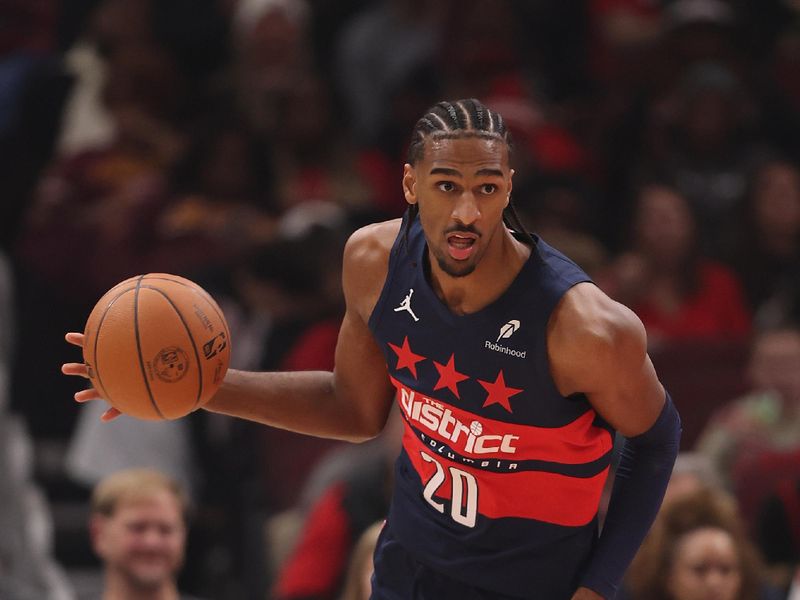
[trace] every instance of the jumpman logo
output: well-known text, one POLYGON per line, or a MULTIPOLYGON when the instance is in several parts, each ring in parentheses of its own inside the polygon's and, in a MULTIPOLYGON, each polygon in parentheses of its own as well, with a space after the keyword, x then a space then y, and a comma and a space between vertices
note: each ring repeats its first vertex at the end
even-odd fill
POLYGON ((413 288, 410 288, 409 292, 399 306, 393 309, 395 312, 406 311, 412 316, 415 322, 419 321, 419 318, 416 316, 411 307, 411 297, 414 291, 413 288))

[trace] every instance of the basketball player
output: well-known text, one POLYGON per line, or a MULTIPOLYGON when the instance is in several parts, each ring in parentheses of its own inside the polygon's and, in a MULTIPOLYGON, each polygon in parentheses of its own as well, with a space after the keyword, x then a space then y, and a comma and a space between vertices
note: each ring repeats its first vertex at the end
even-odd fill
MULTIPOLYGON (((353 234, 344 251, 343 281, 347 308, 339 336, 334 372, 259 373, 232 371, 206 409, 314 435, 358 441, 374 437, 384 426, 394 397, 404 416, 403 448, 397 461, 392 507, 375 552, 373 599, 423 599, 531 598, 555 600, 612 598, 660 503, 679 446, 680 420, 647 355, 645 332, 635 314, 605 296, 574 263, 522 228, 510 202, 512 179, 509 138, 502 116, 473 99, 435 104, 416 124, 401 182, 409 208, 403 219, 369 225, 353 234), (627 438, 603 531, 598 537, 597 508, 609 468, 613 437, 617 430, 627 438)), ((85 367, 75 363, 63 367, 67 374, 85 375, 85 367)), ((93 389, 76 393, 79 402, 100 397, 93 389)), ((80 334, 67 334, 71 343, 82 343, 80 334)))
POLYGON ((177 574, 183 562, 186 537, 185 515, 187 499, 179 484, 160 472, 152 469, 135 468, 119 471, 100 481, 92 492, 90 530, 93 548, 104 564, 104 588, 97 600, 136 600, 142 598, 153 600, 198 600, 178 593, 176 582, 177 574))

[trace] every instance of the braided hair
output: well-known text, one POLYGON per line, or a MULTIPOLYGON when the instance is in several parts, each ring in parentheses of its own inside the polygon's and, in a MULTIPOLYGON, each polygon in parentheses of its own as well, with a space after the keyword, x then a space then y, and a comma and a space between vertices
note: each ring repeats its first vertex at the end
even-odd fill
MULTIPOLYGON (((424 156, 426 139, 451 139, 471 137, 502 141, 507 147, 510 155, 513 148, 510 134, 501 115, 485 106, 478 99, 463 99, 454 101, 441 101, 430 108, 417 122, 413 130, 411 142, 408 149, 407 162, 415 166, 424 156)), ((502 213, 505 224, 511 229, 522 233, 535 244, 535 239, 524 227, 511 200, 502 213)), ((408 207, 408 216, 405 227, 404 236, 407 241, 410 228, 418 213, 418 205, 414 204, 408 207)))

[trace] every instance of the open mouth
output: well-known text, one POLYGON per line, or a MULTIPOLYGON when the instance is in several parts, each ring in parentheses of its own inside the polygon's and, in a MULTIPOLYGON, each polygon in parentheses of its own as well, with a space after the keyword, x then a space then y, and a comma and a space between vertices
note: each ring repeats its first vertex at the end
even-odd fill
POLYGON ((447 236, 448 248, 450 256, 456 260, 467 260, 472 254, 477 237, 475 234, 465 233, 452 233, 447 236))

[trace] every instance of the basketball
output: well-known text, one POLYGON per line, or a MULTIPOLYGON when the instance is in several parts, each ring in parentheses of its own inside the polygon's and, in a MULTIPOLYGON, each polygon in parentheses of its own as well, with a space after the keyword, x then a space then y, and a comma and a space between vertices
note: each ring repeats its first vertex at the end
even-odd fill
POLYGON ((122 413, 146 420, 177 419, 200 407, 211 398, 219 387, 228 368, 230 356, 230 336, 227 324, 218 305, 206 291, 190 280, 170 274, 152 273, 130 278, 116 285, 97 302, 86 323, 83 356, 92 384, 103 398, 122 413))

